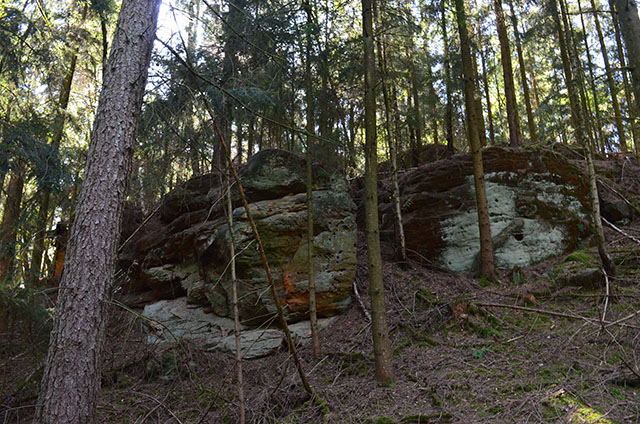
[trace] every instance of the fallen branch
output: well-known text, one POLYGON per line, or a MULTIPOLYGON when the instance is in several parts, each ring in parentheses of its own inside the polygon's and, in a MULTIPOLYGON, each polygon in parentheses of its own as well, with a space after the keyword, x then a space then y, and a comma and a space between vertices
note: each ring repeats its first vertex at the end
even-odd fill
POLYGON ((606 285, 605 302, 603 308, 602 316, 601 321, 602 326, 604 329, 604 324, 606 321, 606 315, 608 303, 610 292, 610 288, 609 279, 606 272, 603 272, 603 273, 605 280, 606 285))
POLYGON ((122 249, 126 246, 129 241, 132 240, 135 235, 144 227, 160 208, 162 205, 162 201, 152 212, 136 229, 120 246, 118 249, 118 253, 121 253, 122 249))
POLYGON ((179 424, 182 424, 182 422, 167 405, 164 404, 163 401, 160 401, 154 397, 143 392, 132 392, 135 394, 144 396, 152 400, 158 404, 158 405, 163 407, 179 424))
POLYGON ((640 313, 640 310, 621 319, 611 322, 604 321, 600 322, 599 320, 578 315, 564 313, 520 306, 512 305, 489 303, 476 303, 477 306, 519 310, 521 311, 534 313, 571 319, 582 320, 588 323, 599 325, 604 324, 605 328, 616 325, 629 328, 640 329, 640 326, 629 324, 624 324, 623 322, 634 317, 640 313))
POLYGON ((354 279, 353 283, 353 287, 354 293, 359 304, 366 318, 369 323, 372 321, 371 315, 370 314, 366 308, 359 293, 356 282, 354 279))
POLYGON ((619 233, 640 245, 640 240, 629 234, 624 231, 612 223, 607 220, 606 218, 602 217, 601 216, 602 221, 609 226, 614 230, 619 233))
POLYGON ((640 214, 640 209, 632 203, 615 188, 605 181, 604 177, 600 176, 598 176, 598 180, 603 186, 607 188, 619 197, 627 204, 638 213, 640 214))

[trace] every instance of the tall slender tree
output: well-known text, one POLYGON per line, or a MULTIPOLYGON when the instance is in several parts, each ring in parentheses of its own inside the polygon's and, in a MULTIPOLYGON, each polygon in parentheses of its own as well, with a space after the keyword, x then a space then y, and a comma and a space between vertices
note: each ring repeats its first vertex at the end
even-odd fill
POLYGON ((531 102, 531 98, 527 76, 521 37, 519 28, 519 24, 513 0, 509 0, 509 5, 511 14, 511 18, 514 34, 515 43, 519 66, 519 71, 523 90, 523 94, 527 116, 527 121, 530 139, 531 144, 537 143, 537 138, 535 122, 531 102))
POLYGON ((375 369, 376 380, 381 383, 389 383, 395 381, 391 348, 388 331, 384 293, 378 214, 377 175, 377 139, 376 116, 376 79, 373 30, 373 0, 362 0, 364 59, 364 74, 365 140, 365 212, 367 255, 369 273, 375 369))
POLYGON ((636 104, 634 110, 634 117, 640 117, 640 21, 637 4, 635 0, 615 0, 615 5, 622 35, 626 49, 628 63, 631 70, 631 85, 635 98, 636 104))
POLYGON ((98 106, 87 161, 84 180, 77 207, 66 256, 65 271, 61 280, 54 321, 35 419, 35 423, 56 423, 83 424, 95 422, 95 410, 101 375, 100 362, 105 335, 108 302, 112 291, 118 242, 128 177, 130 173, 133 145, 138 124, 160 4, 160 0, 123 0, 98 106))
POLYGON ((468 126, 467 130, 468 140, 472 156, 475 192, 476 196, 480 243, 481 274, 494 281, 496 277, 488 205, 484 180, 482 153, 476 118, 476 112, 474 96, 473 69, 470 44, 467 27, 467 21, 464 0, 455 0, 456 18, 460 39, 460 45, 462 60, 462 71, 463 87, 468 126))
POLYGON ((612 69, 610 63, 605 40, 604 37, 597 10, 596 0, 590 0, 595 25, 603 61, 605 68, 605 74, 607 81, 607 86, 611 100, 614 113, 614 120, 618 136, 620 151, 628 151, 627 140, 623 123, 622 115, 612 69))
POLYGON ((496 18, 496 25, 499 39, 504 82, 504 89, 506 101, 507 117, 509 129, 510 146, 515 147, 522 145, 522 139, 515 93, 515 89, 512 66, 510 44, 508 38, 502 5, 502 0, 493 0, 493 2, 496 18))

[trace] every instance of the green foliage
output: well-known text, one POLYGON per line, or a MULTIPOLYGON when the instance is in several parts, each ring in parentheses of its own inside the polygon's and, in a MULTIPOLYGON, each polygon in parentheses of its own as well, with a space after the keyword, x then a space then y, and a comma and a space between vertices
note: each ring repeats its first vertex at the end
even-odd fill
POLYGON ((37 348, 41 353, 44 353, 48 344, 48 340, 52 322, 52 310, 44 306, 45 301, 47 300, 45 292, 5 284, 0 284, 0 310, 5 314, 0 319, 6 319, 10 327, 16 328, 15 326, 21 325, 27 328, 36 337, 33 346, 37 348))

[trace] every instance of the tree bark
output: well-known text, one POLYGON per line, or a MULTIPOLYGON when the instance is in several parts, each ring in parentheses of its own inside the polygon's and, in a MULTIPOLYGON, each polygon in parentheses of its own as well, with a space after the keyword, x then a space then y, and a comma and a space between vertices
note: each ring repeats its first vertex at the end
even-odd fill
POLYGON ((372 318, 372 326, 375 364, 375 375, 378 382, 386 384, 395 381, 392 360, 392 354, 387 325, 382 268, 382 262, 379 235, 377 181, 376 93, 375 91, 376 83, 374 49, 372 4, 374 0, 362 0, 364 58, 364 69, 365 75, 364 84, 365 130, 365 213, 367 253, 369 276, 372 318))
POLYGON ((515 94, 510 46, 507 34, 502 5, 502 0, 493 0, 494 8, 496 16, 496 23, 499 39, 504 81, 504 89, 506 101, 507 115, 509 130, 510 147, 519 147, 522 143, 522 137, 520 128, 518 112, 515 94))
POLYGON ((486 61, 484 52, 481 48, 480 52, 482 71, 484 92, 487 105, 487 114, 489 126, 489 130, 490 144, 495 146, 495 132, 493 119, 492 106, 490 98, 489 81, 486 66, 486 61))
POLYGON ((470 44, 467 29, 467 20, 464 5, 464 0, 455 0, 457 24, 460 37, 460 44, 462 60, 463 82, 465 109, 468 116, 468 137, 472 158, 474 174, 474 182, 477 204, 477 209, 480 240, 481 274, 492 280, 496 280, 488 205, 485 188, 482 155, 480 141, 475 114, 475 106, 472 62, 470 48, 470 44))
MULTIPOLYGON (((633 110, 632 119, 635 123, 635 119, 640 116, 640 19, 638 15, 637 3, 633 0, 614 0, 621 32, 626 49, 628 65, 631 69, 631 89, 635 97, 635 102, 629 110, 633 110)), ((636 144, 636 156, 640 163, 640 151, 636 144)))
POLYGON ((583 40, 585 48, 585 52, 587 59, 587 64, 590 78, 589 81, 592 94, 593 104, 596 119, 595 124, 596 129, 595 134, 599 142, 601 153, 605 154, 606 146, 606 141, 602 131, 603 127, 602 116, 601 118, 599 99, 593 69, 593 65, 589 46, 587 36, 586 28, 580 0, 576 3, 578 4, 581 24, 583 32, 583 40))
POLYGON ((556 0, 551 0, 550 4, 552 16, 558 35, 558 42, 560 47, 565 83, 568 91, 572 125, 576 133, 576 138, 581 144, 583 139, 582 120, 579 113, 579 108, 577 96, 574 85, 573 78, 573 74, 567 50, 567 44, 564 31, 560 19, 557 2, 556 0))
POLYGON ((12 279, 13 269, 15 258, 15 251, 17 232, 19 224, 23 194, 25 165, 21 160, 13 164, 15 168, 11 173, 8 185, 0 231, 0 284, 6 283, 12 279))
POLYGON ((35 419, 36 423, 58 423, 83 424, 95 422, 95 413, 101 375, 100 362, 107 322, 107 306, 112 290, 121 220, 136 133, 146 81, 160 4, 160 0, 123 0, 98 107, 86 164, 84 183, 81 190, 66 257, 65 269, 60 286, 54 321, 35 419))
POLYGON ((310 327, 311 333, 314 358, 318 359, 322 356, 318 330, 316 299, 316 295, 314 257, 314 230, 313 207, 313 190, 312 147, 314 138, 310 135, 314 133, 315 127, 313 117, 313 102, 312 75, 311 59, 312 55, 312 29, 314 25, 313 11, 311 7, 310 0, 305 0, 303 5, 307 15, 306 42, 305 74, 306 116, 307 145, 306 150, 306 167, 307 235, 307 261, 309 300, 310 327))
MULTIPOLYGON (((229 234, 229 250, 230 262, 229 266, 230 270, 232 287, 232 300, 234 323, 235 352, 237 387, 239 415, 239 424, 245 424, 246 418, 245 398, 244 392, 242 354, 241 343, 241 330, 239 309, 238 302, 238 284, 236 270, 236 262, 235 243, 233 235, 233 210, 231 190, 232 186, 231 179, 231 172, 227 166, 225 175, 226 195, 226 215, 229 234)), ((227 161, 231 163, 230 158, 231 151, 227 151, 227 161)))
POLYGON ((612 23, 614 30, 616 42, 616 48, 623 80, 623 85, 627 107, 628 119, 630 124, 633 143, 633 147, 637 160, 640 160, 640 148, 638 140, 638 134, 635 120, 636 112, 631 92, 622 40, 619 22, 614 2, 616 0, 609 0, 610 11, 612 19, 612 23))
POLYGON ((454 145, 453 116, 452 84, 451 77, 450 60, 447 29, 446 12, 446 0, 441 0, 441 25, 443 37, 443 62, 446 96, 445 119, 445 131, 447 143, 447 148, 452 155, 455 150, 454 145))
POLYGON ((628 148, 621 111, 616 88, 610 63, 605 41, 598 14, 595 0, 590 0, 597 34, 600 46, 602 56, 605 67, 605 71, 609 93, 611 99, 614 112, 614 120, 618 136, 620 150, 626 152, 628 148))
POLYGON ((518 58, 520 75, 522 84, 527 116, 527 122, 529 131, 530 141, 531 144, 537 144, 537 138, 534 117, 531 103, 531 99, 527 77, 521 38, 518 26, 518 21, 513 0, 509 0, 509 4, 511 13, 511 17, 515 40, 516 49, 518 58))
MULTIPOLYGON (((45 243, 50 205, 51 191, 47 188, 42 188, 40 194, 41 197, 36 224, 36 233, 34 244, 30 269, 30 281, 34 288, 41 275, 42 263, 42 259, 45 249, 45 243)), ((65 113, 67 109, 77 62, 77 51, 74 51, 70 61, 69 68, 61 86, 58 104, 59 110, 56 125, 56 131, 51 141, 51 146, 56 155, 59 150, 61 141, 64 134, 64 127, 66 119, 65 113)), ((86 14, 86 7, 83 15, 86 14)))

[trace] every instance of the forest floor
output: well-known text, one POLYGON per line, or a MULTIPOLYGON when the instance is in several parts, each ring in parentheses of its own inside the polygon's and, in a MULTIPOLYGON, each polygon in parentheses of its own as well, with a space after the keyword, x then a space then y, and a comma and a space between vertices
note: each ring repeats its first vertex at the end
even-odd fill
MULTIPOLYGON (((311 384, 325 405, 310 402, 300 383, 290 356, 284 347, 273 356, 243 362, 247 421, 253 423, 363 423, 378 424, 405 423, 639 423, 640 415, 640 244, 606 227, 608 246, 618 266, 619 276, 609 279, 610 296, 606 296, 606 288, 588 289, 555 283, 551 270, 567 261, 566 254, 516 273, 503 271, 498 282, 439 272, 415 262, 399 264, 391 259, 392 248, 386 244, 384 269, 389 326, 397 382, 386 387, 375 384, 371 328, 360 304, 354 299, 349 309, 320 333, 323 357, 314 361, 310 345, 299 348, 302 363, 311 384)), ((139 315, 112 305, 98 413, 99 423, 237 423, 239 414, 234 362, 229 355, 207 352, 202 345, 190 342, 171 345, 145 345, 144 323, 139 315)), ((27 423, 31 421, 47 343, 33 334, 28 337, 17 332, 0 336, 0 423, 27 423)), ((365 308, 369 308, 366 256, 360 241, 356 282, 365 308)), ((640 219, 623 228, 627 234, 640 239, 640 219)), ((581 264, 585 252, 568 258, 581 264)))

